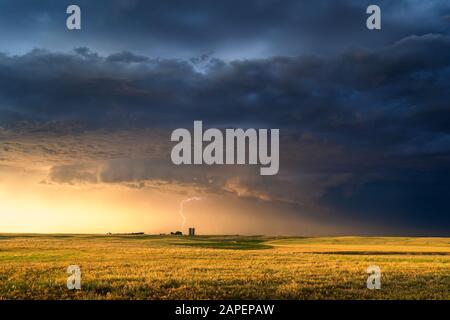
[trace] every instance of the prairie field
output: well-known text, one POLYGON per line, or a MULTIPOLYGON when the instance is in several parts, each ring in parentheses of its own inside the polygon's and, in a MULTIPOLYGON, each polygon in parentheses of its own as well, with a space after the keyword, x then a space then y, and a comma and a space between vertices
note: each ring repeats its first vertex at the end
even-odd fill
POLYGON ((120 235, 64 235, 0 234, 0 299, 450 299, 450 238, 362 237, 329 237, 309 238, 246 236, 202 236, 190 237, 182 236, 120 235), (369 290, 366 286, 367 275, 366 270, 370 265, 380 266, 382 274, 380 290, 369 290), (66 285, 68 275, 66 271, 69 265, 78 265, 81 270, 81 290, 69 291, 66 285))

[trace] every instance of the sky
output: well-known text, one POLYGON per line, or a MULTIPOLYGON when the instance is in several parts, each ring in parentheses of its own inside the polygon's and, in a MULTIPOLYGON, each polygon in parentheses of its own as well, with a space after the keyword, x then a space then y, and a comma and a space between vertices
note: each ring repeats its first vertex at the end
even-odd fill
POLYGON ((191 226, 204 234, 338 235, 450 235, 450 2, 444 0, 340 1, 249 0, 245 1, 150 1, 128 0, 94 1, 0 1, 0 232, 60 232, 83 233, 130 232, 166 233, 191 226), (248 165, 231 166, 174 166, 170 159, 172 129, 181 128, 192 129, 194 120, 202 120, 206 128, 280 128, 280 170, 276 176, 259 176, 259 167, 248 165), (81 7, 82 30, 66 29, 66 7, 75 3, 81 7), (382 14, 382 30, 368 30, 366 9, 369 4, 379 4, 382 14), (183 207, 186 222, 184 226, 179 204, 194 196, 202 199, 188 202, 183 207))

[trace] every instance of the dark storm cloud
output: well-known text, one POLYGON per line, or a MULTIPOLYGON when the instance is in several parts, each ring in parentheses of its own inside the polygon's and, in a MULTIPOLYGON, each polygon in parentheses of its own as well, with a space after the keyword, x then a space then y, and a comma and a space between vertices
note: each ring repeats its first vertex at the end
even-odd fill
MULTIPOLYGON (((146 127, 161 128, 168 141, 158 141, 166 151, 136 151, 128 157, 140 159, 109 160, 118 156, 126 157, 128 153, 105 147, 95 151, 96 157, 84 157, 93 153, 78 144, 77 161, 97 159, 107 161, 92 165, 78 164, 56 165, 51 172, 48 180, 58 183, 120 183, 135 187, 153 187, 157 184, 191 185, 210 192, 231 193, 264 201, 281 201, 317 217, 338 223, 347 219, 363 223, 385 223, 407 227, 418 232, 442 233, 449 229, 448 211, 450 160, 449 106, 450 96, 450 37, 443 35, 410 36, 380 49, 353 50, 328 58, 314 56, 284 57, 228 62, 208 57, 195 61, 153 59, 127 52, 103 56, 83 47, 68 53, 55 53, 39 50, 20 56, 1 55, 0 60, 0 92, 2 123, 8 132, 29 134, 38 127, 41 134, 61 134, 71 138, 88 130, 140 130, 146 127), (181 126, 190 128, 194 119, 202 119, 206 126, 237 126, 278 127, 282 130, 280 175, 272 177, 261 177, 256 174, 198 167, 181 167, 175 170, 168 165, 169 130, 181 126)), ((58 157, 59 151, 49 155, 47 146, 43 151, 47 157, 58 157)), ((21 151, 20 138, 10 147, 21 151)), ((71 151, 63 148, 65 156, 71 151)))
MULTIPOLYGON (((0 118, 4 125, 12 125, 19 120, 44 122, 65 120, 78 121, 97 127, 131 127, 148 126, 171 127, 191 124, 194 119, 202 119, 209 125, 231 124, 279 126, 285 128, 309 130, 326 134, 332 132, 335 140, 351 137, 354 143, 370 140, 372 147, 378 145, 385 147, 420 138, 426 143, 427 138, 436 142, 437 135, 448 133, 448 106, 450 37, 442 35, 426 35, 421 37, 411 36, 381 49, 371 50, 350 50, 336 57, 320 58, 313 56, 286 57, 226 62, 212 58, 200 66, 190 61, 153 59, 127 52, 102 56, 85 48, 79 48, 70 53, 54 53, 43 50, 36 50, 21 56, 0 55, 0 118), (412 136, 410 131, 423 132, 421 136, 412 136)), ((440 139, 445 144, 447 139, 440 139)))
POLYGON ((21 52, 38 46, 53 50, 66 50, 78 46, 86 46, 103 53, 119 52, 129 50, 156 57, 190 57, 213 51, 218 57, 230 59, 262 57, 273 55, 296 55, 308 53, 326 54, 349 47, 374 47, 387 44, 412 34, 442 33, 449 31, 448 16, 450 12, 450 4, 444 0, 421 1, 417 0, 380 1, 342 0, 307 1, 287 0, 216 1, 202 0, 187 1, 179 0, 174 1, 156 0, 149 1, 135 0, 91 1, 87 0, 69 1, 39 1, 24 0, 20 1, 0 1, 0 37, 6 40, 0 42, 2 51, 21 52), (377 4, 383 9, 383 32, 370 32, 365 28, 366 9, 369 4, 377 4), (82 31, 70 32, 65 29, 66 9, 69 4, 78 4, 82 9, 82 31))
POLYGON ((255 1, 214 1, 174 2, 145 1, 79 2, 83 11, 83 31, 71 33, 64 29, 66 2, 24 2, 20 10, 10 2, 0 2, 1 11, 0 27, 7 25, 14 40, 1 31, 2 43, 0 65, 0 164, 32 162, 52 166, 47 183, 100 183, 121 184, 136 188, 189 185, 206 192, 229 193, 245 198, 283 203, 306 215, 335 224, 360 223, 368 233, 373 225, 390 226, 394 229, 425 234, 448 234, 450 230, 450 131, 450 44, 447 1, 378 1, 383 11, 383 31, 370 32, 365 29, 365 1, 255 1), (261 127, 281 129, 280 154, 280 174, 272 177, 260 177, 254 168, 206 167, 190 166, 173 168, 169 160, 171 128, 191 127, 194 120, 203 120, 206 127, 261 127), (27 49, 33 47, 47 47, 20 54, 13 54, 27 49), (154 128, 158 134, 146 132, 147 128, 154 128))

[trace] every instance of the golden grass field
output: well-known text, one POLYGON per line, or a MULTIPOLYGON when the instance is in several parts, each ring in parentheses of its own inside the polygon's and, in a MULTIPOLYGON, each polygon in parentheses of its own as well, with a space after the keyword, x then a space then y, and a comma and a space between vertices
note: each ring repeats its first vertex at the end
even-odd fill
POLYGON ((0 234, 0 299, 450 299, 450 238, 349 237, 311 238, 283 238, 228 236, 199 236, 194 238, 171 236, 125 236, 0 234), (379 265, 382 272, 382 290, 367 290, 366 285, 366 270, 369 265, 379 265), (81 291, 69 291, 66 286, 67 275, 66 270, 69 265, 79 265, 82 273, 81 291))

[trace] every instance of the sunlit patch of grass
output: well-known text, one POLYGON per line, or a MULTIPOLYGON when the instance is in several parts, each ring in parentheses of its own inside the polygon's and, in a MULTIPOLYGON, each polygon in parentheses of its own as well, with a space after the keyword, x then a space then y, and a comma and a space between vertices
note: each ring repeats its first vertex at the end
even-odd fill
POLYGON ((0 235, 0 299, 450 299, 450 238, 387 238, 373 237, 301 238, 277 238, 230 236, 193 237, 159 236, 43 235, 0 235), (66 289, 66 267, 72 264, 80 265, 82 273, 82 290, 74 292, 66 289), (382 288, 379 292, 366 289, 366 270, 369 265, 380 265, 382 272, 382 288))

